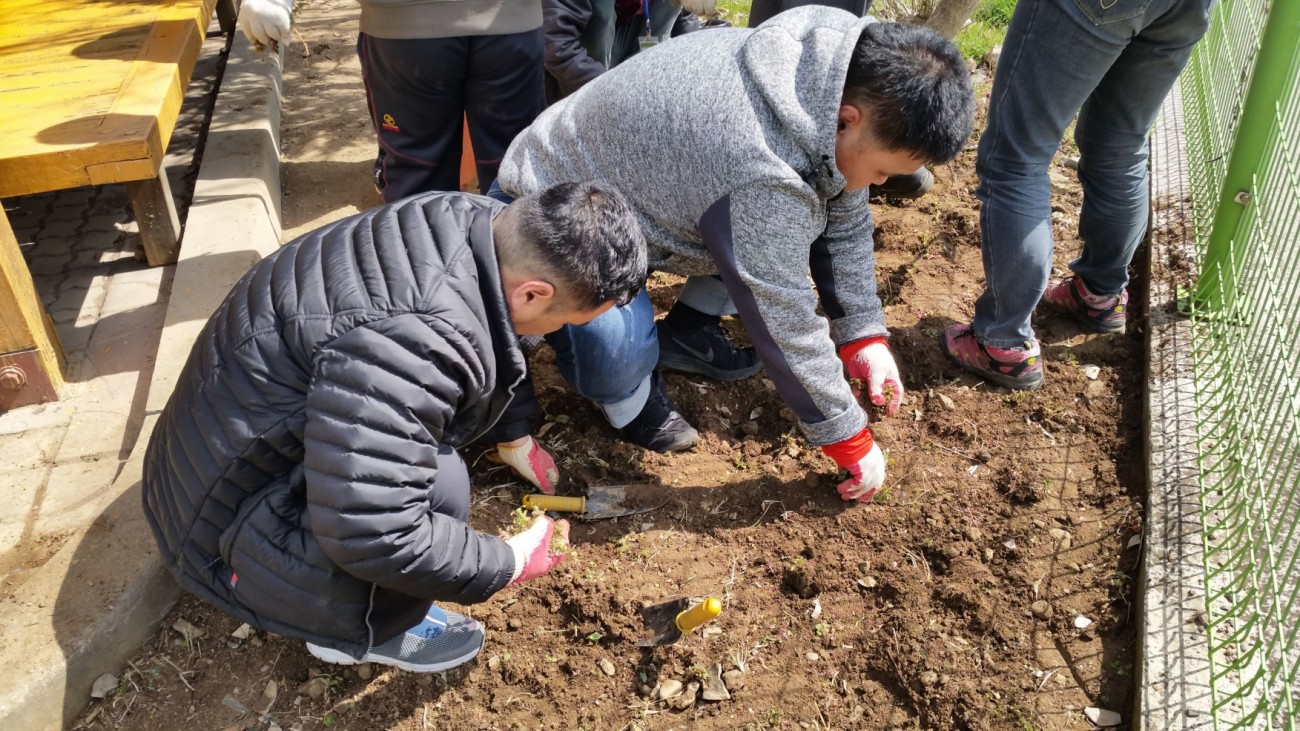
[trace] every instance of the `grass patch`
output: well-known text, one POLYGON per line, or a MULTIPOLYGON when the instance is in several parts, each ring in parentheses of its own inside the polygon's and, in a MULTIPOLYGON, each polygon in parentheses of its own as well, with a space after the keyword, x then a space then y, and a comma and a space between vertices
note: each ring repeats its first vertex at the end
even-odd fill
POLYGON ((734 27, 742 28, 747 27, 751 8, 752 0, 718 0, 716 4, 717 12, 717 17, 728 22, 734 27))
POLYGON ((999 28, 982 21, 974 21, 961 30, 955 39, 955 43, 964 57, 979 61, 983 60, 990 50, 1002 42, 1005 36, 1005 28, 999 28))

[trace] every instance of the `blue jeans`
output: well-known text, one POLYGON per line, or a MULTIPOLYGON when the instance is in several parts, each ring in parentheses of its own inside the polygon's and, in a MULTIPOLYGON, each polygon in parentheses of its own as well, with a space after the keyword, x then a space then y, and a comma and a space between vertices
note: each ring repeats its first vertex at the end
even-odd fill
MULTIPOLYGON (((622 428, 640 413, 650 394, 651 374, 658 361, 659 351, 653 306, 646 290, 642 289, 630 303, 610 310, 583 326, 567 326, 544 337, 555 351, 557 367, 563 377, 578 394, 597 402, 614 428, 622 428)), ((693 276, 688 279, 679 296, 682 302, 708 314, 724 315, 735 314, 735 309, 721 281, 713 276, 693 276)), ((494 181, 486 194, 490 197, 508 204, 514 199, 494 181)))
MULTIPOLYGON (((645 34, 645 20, 639 16, 629 23, 619 26, 616 21, 616 4, 614 0, 595 0, 591 5, 591 16, 582 34, 582 43, 590 57, 602 63, 606 69, 611 69, 640 51, 640 40, 645 34)), ((656 40, 667 40, 682 8, 669 0, 650 0, 650 31, 656 40)))
POLYGON ((1048 167, 1073 116, 1079 113, 1074 137, 1080 151, 1079 178, 1085 195, 1078 227, 1084 250, 1069 266, 1095 295, 1119 294, 1128 283, 1127 268, 1146 231, 1149 211, 1147 135, 1165 98, 1207 27, 1212 0, 1078 0, 1022 0, 1015 9, 995 76, 987 128, 979 142, 977 164, 986 291, 977 300, 973 328, 980 341, 992 347, 1018 347, 1034 337, 1029 318, 1046 289, 1053 255, 1048 167))

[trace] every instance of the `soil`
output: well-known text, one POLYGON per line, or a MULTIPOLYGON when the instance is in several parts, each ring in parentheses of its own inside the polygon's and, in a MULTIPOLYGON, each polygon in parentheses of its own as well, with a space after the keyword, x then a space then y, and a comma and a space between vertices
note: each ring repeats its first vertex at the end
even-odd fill
MULTIPOLYGON (((1093 705, 1129 714, 1133 689, 1135 623, 1131 609, 1143 488, 1141 312, 1131 313, 1128 336, 1083 336, 1065 319, 1044 313, 1035 322, 1045 352, 1046 386, 1036 393, 1008 392, 963 375, 943 358, 935 340, 948 323, 969 321, 982 286, 973 143, 955 162, 937 170, 934 190, 920 200, 875 204, 878 277, 908 395, 899 416, 872 415, 877 438, 889 453, 888 486, 872 505, 845 504, 835 494, 835 465, 801 439, 791 414, 762 375, 730 385, 670 373, 669 393, 704 438, 694 451, 665 457, 621 443, 594 408, 563 385, 544 346, 532 356, 545 418, 543 441, 560 465, 562 494, 582 494, 584 484, 658 483, 669 501, 654 511, 614 520, 572 523, 573 551, 553 573, 463 611, 486 625, 487 641, 478 661, 445 675, 418 675, 377 666, 331 667, 313 659, 300 642, 258 632, 236 639, 237 622, 187 596, 122 673, 118 691, 92 705, 78 723, 86 728, 173 729, 612 729, 1072 729, 1089 727, 1081 711, 1093 705), (719 596, 722 615, 671 646, 640 648, 642 607, 672 598, 719 596), (726 672, 730 699, 687 702, 692 683, 726 672), (658 701, 655 691, 669 680, 688 686, 683 697, 658 701)), ((373 147, 354 55, 355 5, 302 1, 285 75, 285 238, 377 202, 368 178, 373 147)), ((508 471, 471 451, 475 472, 472 523, 490 533, 510 526, 523 489, 508 471)), ((1080 194, 1071 170, 1053 165, 1059 268, 1079 246, 1075 231, 1080 194)), ((681 278, 656 273, 649 286, 660 312, 671 303, 681 278)), ((729 322, 734 338, 745 339, 739 322, 729 322)))

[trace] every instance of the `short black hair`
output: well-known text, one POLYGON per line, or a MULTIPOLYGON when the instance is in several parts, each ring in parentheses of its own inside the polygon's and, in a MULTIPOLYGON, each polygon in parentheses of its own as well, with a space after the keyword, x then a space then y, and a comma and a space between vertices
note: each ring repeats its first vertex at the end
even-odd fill
POLYGON ((629 303, 645 285, 647 274, 646 244, 633 209, 624 196, 611 186, 595 181, 560 183, 541 192, 517 200, 517 232, 531 252, 514 252, 528 260, 531 265, 545 270, 563 297, 582 309, 594 309, 611 300, 619 306, 629 303))
POLYGON ((929 29, 905 23, 877 22, 864 27, 852 55, 846 80, 843 101, 869 111, 877 139, 891 151, 908 150, 930 163, 944 163, 954 158, 965 147, 974 125, 974 101, 967 64, 952 41, 929 29))

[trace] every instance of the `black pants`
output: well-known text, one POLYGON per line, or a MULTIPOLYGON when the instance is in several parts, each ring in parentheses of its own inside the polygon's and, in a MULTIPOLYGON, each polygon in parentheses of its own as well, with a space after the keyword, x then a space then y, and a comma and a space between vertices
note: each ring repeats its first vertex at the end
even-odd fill
MULTIPOLYGON (((430 501, 429 510, 468 522, 470 506, 470 478, 467 467, 458 453, 449 446, 439 445, 437 463, 438 468, 432 485, 429 490, 430 501)), ((381 644, 423 621, 432 602, 380 587, 376 587, 369 618, 373 633, 375 646, 381 644)))
POLYGON ((864 16, 872 5, 872 0, 754 0, 752 4, 747 27, 753 28, 777 14, 786 10, 807 5, 821 5, 843 9, 859 17, 864 16))
POLYGON ((419 192, 459 190, 463 130, 462 119, 466 117, 476 160, 480 191, 486 191, 496 176, 502 157, 514 137, 531 123, 543 108, 543 35, 540 29, 517 34, 426 39, 382 39, 360 34, 357 47, 373 125, 378 138, 379 152, 375 170, 376 184, 387 203, 419 192))

